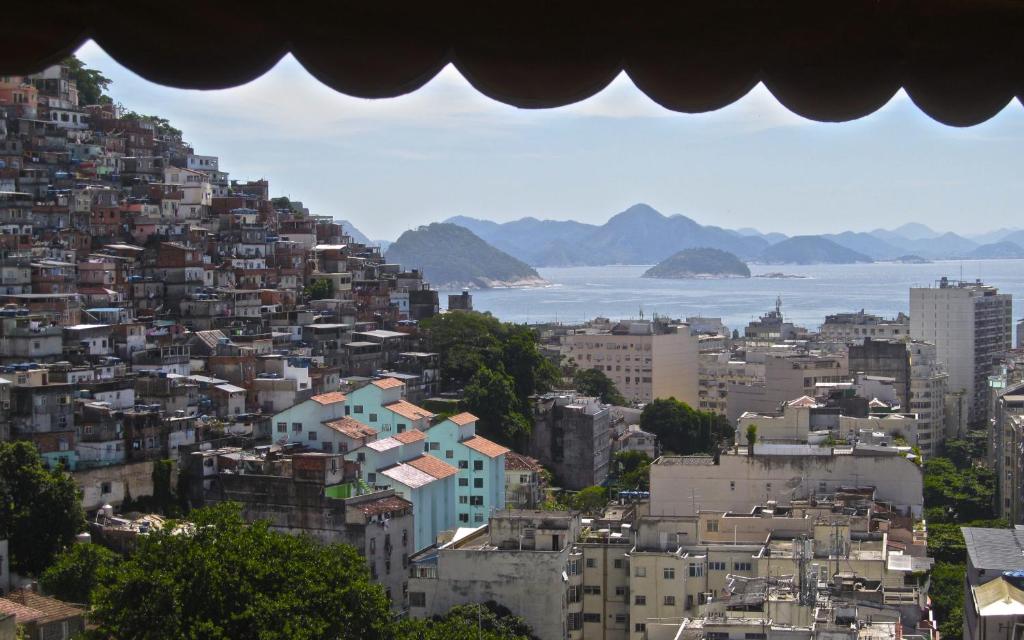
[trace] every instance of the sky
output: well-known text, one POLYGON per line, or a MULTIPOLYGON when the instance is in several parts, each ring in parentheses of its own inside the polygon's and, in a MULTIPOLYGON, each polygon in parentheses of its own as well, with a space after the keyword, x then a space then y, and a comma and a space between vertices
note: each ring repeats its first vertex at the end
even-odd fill
POLYGON ((169 88, 145 80, 118 64, 95 43, 87 42, 77 56, 113 80, 108 93, 130 110, 169 118, 199 154, 216 155, 232 179, 268 178, 272 195, 300 200, 314 213, 348 220, 373 239, 393 240, 404 230, 459 214, 502 222, 523 217, 570 219, 599 224, 635 203, 645 202, 667 215, 681 213, 703 224, 781 232, 790 235, 893 228, 907 222, 922 222, 937 230, 967 234, 1018 226, 1024 183, 1020 178, 1020 153, 1024 146, 1024 108, 1015 100, 993 119, 971 128, 950 128, 923 115, 902 91, 877 113, 849 123, 817 123, 788 112, 761 84, 731 106, 706 114, 681 114, 664 109, 641 93, 624 73, 591 99, 557 109, 523 110, 483 97, 450 66, 417 92, 397 98, 370 101, 347 96, 320 84, 290 55, 252 83, 226 90, 202 91, 169 88))

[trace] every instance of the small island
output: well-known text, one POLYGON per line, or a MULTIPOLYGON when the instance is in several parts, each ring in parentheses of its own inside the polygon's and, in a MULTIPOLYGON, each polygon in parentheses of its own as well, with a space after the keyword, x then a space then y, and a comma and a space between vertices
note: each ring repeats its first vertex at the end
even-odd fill
POLYGON ((680 251, 647 270, 642 277, 655 278, 688 279, 731 278, 736 277, 749 278, 751 274, 748 266, 735 255, 725 251, 708 248, 694 248, 680 251))
POLYGON ((904 255, 899 257, 894 260, 895 262, 903 264, 931 264, 932 261, 922 257, 915 254, 908 255, 904 255))

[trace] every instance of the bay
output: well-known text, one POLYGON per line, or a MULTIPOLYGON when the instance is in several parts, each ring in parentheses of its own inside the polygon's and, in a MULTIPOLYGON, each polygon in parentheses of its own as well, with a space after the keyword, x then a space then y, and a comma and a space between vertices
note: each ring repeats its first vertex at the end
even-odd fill
POLYGON ((968 261, 939 261, 928 264, 881 263, 837 265, 750 265, 752 274, 781 273, 806 277, 789 279, 759 278, 704 280, 671 280, 641 278, 648 265, 626 265, 537 269, 551 285, 532 288, 473 290, 474 309, 488 312, 505 321, 534 323, 558 321, 571 324, 601 316, 617 319, 657 315, 678 318, 701 315, 721 318, 730 329, 742 329, 746 323, 774 307, 776 297, 780 297, 785 318, 813 330, 818 328, 827 314, 860 310, 888 317, 909 311, 909 289, 913 286, 934 286, 942 276, 971 281, 978 279, 1014 296, 1014 319, 1020 318, 1021 305, 1024 300, 1024 260, 976 260, 968 261))

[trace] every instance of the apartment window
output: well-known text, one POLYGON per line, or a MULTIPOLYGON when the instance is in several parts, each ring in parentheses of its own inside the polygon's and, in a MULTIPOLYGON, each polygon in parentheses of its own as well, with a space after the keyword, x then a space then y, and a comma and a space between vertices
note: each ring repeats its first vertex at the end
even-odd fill
POLYGON ((408 596, 409 600, 409 606, 412 607, 422 608, 426 606, 425 603, 425 592, 409 592, 408 596))
POLYGON ((635 572, 634 573, 635 577, 646 577, 646 567, 640 566, 639 566, 635 568, 635 572))
POLYGON ((312 441, 316 441, 317 439, 317 433, 314 431, 312 431, 308 433, 308 440, 312 441))
POLYGON ((112 486, 111 482, 101 482, 101 494, 110 494, 112 491, 112 486))
POLYGON ((374 473, 368 473, 367 476, 367 482, 371 484, 375 483, 376 479, 376 474, 374 473))
POLYGON ((474 514, 474 523, 482 523, 483 521, 483 514, 476 513, 478 514, 474 514))
POLYGON ((459 478, 458 481, 458 486, 463 487, 468 487, 468 479, 466 478, 459 478))
POLYGON ((458 468, 461 469, 468 469, 468 461, 464 460, 459 460, 458 463, 458 468))
POLYGON ((483 496, 470 496, 470 504, 473 506, 483 506, 483 496))
POLYGON ((353 408, 353 412, 357 414, 362 414, 363 412, 363 406, 361 405, 355 405, 353 408))
POLYGON ((302 428, 302 423, 298 422, 293 422, 292 425, 292 431, 295 432, 301 432, 302 428))
POLYGON ((688 573, 689 577, 702 577, 704 574, 703 565, 694 563, 690 563, 688 567, 688 573))
POLYGON ((766 492, 771 492, 772 485, 771 482, 767 482, 765 486, 766 486, 766 492))
POLYGON ((322 445, 322 450, 326 453, 333 453, 333 443, 329 442, 323 442, 322 445))
POLYGON ((663 579, 675 579, 675 573, 674 568, 669 567, 663 569, 663 579))
POLYGON ((733 571, 748 571, 748 572, 752 570, 752 562, 734 562, 733 567, 733 571))
POLYGON ((431 451, 438 451, 440 448, 440 443, 438 442, 429 442, 429 447, 431 451))
POLYGON ((627 616, 624 614, 615 614, 615 624, 620 625, 626 625, 627 616))
POLYGON ((613 560, 613 567, 617 569, 621 569, 623 566, 623 561, 620 557, 620 559, 617 559, 613 560))
POLYGON ((397 423, 396 425, 396 429, 398 433, 403 433, 406 429, 406 425, 403 423, 397 423))
POLYGON ((583 585, 583 591, 584 595, 601 595, 601 587, 598 585, 583 585))
POLYGON ((407 546, 408 542, 408 531, 407 529, 403 529, 402 534, 402 544, 403 546, 407 546))
POLYGON ((726 571, 726 563, 721 561, 708 562, 708 567, 709 571, 726 571))
POLYGON ((638 633, 640 633, 645 632, 646 628, 646 627, 645 623, 635 623, 634 626, 634 631, 638 633))
POLYGON ((705 635, 706 640, 729 640, 729 633, 725 632, 707 632, 705 635))
POLYGON ((453 450, 446 450, 445 453, 445 458, 447 459, 451 459, 455 456, 453 450))
MULTIPOLYGON (((378 418, 376 413, 370 413, 368 417, 369 421, 372 422, 377 422, 378 418)), ((356 412, 362 413, 361 412, 361 407, 359 411, 356 412)))
POLYGON ((827 487, 826 482, 819 482, 818 490, 820 493, 824 493, 827 491, 827 487))
POLYGON ((735 481, 730 481, 730 491, 735 491, 735 481))
POLYGON ((463 523, 468 523, 469 521, 469 514, 467 513, 460 513, 458 516, 459 521, 463 523))
POLYGON ((376 551, 376 539, 374 538, 370 538, 369 550, 371 554, 375 553, 376 551))
POLYGON ((719 532, 719 524, 718 520, 708 520, 706 524, 706 530, 709 532, 719 532))
POLYGON ((675 596, 667 595, 669 596, 664 596, 663 601, 663 606, 675 606, 675 596))
POLYGON ((583 613, 583 621, 586 623, 600 623, 601 619, 600 614, 594 613, 583 613))
POLYGON ((642 595, 634 595, 634 605, 639 606, 646 606, 646 596, 642 595))
POLYGON ((474 471, 482 471, 483 469, 483 461, 481 460, 475 460, 474 463, 474 471))
POLYGON ((459 496, 459 503, 462 504, 468 504, 469 498, 468 496, 459 496))
POLYGON ((766 634, 764 633, 749 632, 745 634, 745 640, 766 640, 766 634))
POLYGON ((483 488, 484 484, 483 478, 474 478, 473 481, 473 487, 476 488, 483 488))

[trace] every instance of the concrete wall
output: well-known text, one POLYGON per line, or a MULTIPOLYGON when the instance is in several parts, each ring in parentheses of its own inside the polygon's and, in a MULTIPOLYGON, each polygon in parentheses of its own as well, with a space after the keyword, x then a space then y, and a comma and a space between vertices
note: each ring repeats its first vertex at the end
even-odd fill
POLYGON ((818 494, 833 493, 840 487, 875 486, 878 500, 892 503, 900 510, 909 510, 919 518, 923 510, 923 478, 921 468, 911 461, 899 455, 721 455, 720 464, 688 463, 711 458, 662 458, 651 466, 651 516, 694 515, 696 510, 746 511, 751 505, 773 500, 784 503, 818 494))
MULTIPOLYGON (((153 494, 152 472, 154 462, 145 461, 126 464, 72 472, 72 477, 82 492, 82 505, 87 512, 97 510, 105 504, 119 506, 129 494, 133 498, 153 494)), ((177 479, 177 469, 172 475, 172 487, 177 479)))

